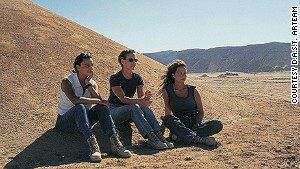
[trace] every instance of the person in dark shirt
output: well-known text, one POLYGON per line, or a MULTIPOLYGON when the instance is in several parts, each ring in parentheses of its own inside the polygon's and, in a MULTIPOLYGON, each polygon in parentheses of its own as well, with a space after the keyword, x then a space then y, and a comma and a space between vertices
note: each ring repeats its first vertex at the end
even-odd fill
POLYGON ((166 141, 162 133, 162 129, 155 117, 152 110, 149 107, 153 101, 151 99, 152 95, 150 91, 144 92, 144 82, 142 77, 138 74, 133 72, 134 69, 138 60, 136 57, 134 50, 124 50, 119 54, 118 61, 122 68, 120 71, 110 77, 110 95, 108 100, 111 104, 109 109, 115 124, 121 124, 129 121, 133 121, 141 134, 144 138, 148 138, 147 144, 155 149, 160 149, 173 148, 174 146, 171 142, 166 141), (137 98, 133 98, 136 92, 137 90, 137 98))
POLYGON ((212 120, 203 122, 204 112, 200 95, 196 87, 185 83, 186 79, 187 67, 184 61, 180 60, 176 60, 169 64, 166 74, 162 76, 163 81, 162 86, 161 92, 164 100, 165 108, 165 115, 162 119, 164 124, 170 131, 171 138, 175 141, 182 141, 187 144, 194 143, 202 144, 210 146, 215 146, 216 142, 214 137, 208 137, 221 131, 223 127, 223 123, 219 120, 212 120))

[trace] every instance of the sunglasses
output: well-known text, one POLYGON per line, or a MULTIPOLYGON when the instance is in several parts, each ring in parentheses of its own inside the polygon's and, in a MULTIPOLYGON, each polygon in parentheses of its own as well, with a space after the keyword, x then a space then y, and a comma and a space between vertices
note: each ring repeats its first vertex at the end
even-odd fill
POLYGON ((81 57, 86 56, 91 56, 91 53, 87 52, 88 53, 81 53, 80 55, 81 57))
POLYGON ((128 61, 131 62, 138 62, 138 59, 129 58, 128 61))

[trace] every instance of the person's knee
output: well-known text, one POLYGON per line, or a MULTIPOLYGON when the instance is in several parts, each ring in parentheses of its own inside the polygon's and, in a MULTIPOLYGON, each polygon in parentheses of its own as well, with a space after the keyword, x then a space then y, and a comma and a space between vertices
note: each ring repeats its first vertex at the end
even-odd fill
POLYGON ((144 116, 144 112, 140 109, 139 105, 135 104, 131 105, 126 105, 129 106, 128 109, 129 112, 130 110, 130 118, 134 120, 132 121, 135 121, 135 119, 139 119, 143 117, 141 116, 144 116))
POLYGON ((135 104, 131 104, 133 105, 127 105, 129 110, 130 110, 132 115, 137 114, 141 114, 144 112, 140 109, 139 105, 135 104))
POLYGON ((109 113, 109 110, 107 106, 99 104, 97 104, 96 106, 95 104, 95 109, 97 109, 96 113, 97 112, 104 113, 109 113))
POLYGON ((223 122, 220 120, 212 120, 214 128, 219 131, 221 131, 223 128, 223 122))
POLYGON ((80 116, 85 114, 86 112, 86 108, 84 104, 79 104, 75 105, 75 111, 76 109, 75 114, 80 116))
POLYGON ((149 113, 153 113, 153 111, 148 107, 141 105, 137 105, 137 107, 138 107, 144 112, 149 113))
POLYGON ((87 110, 84 104, 77 104, 75 108, 76 108, 74 112, 74 115, 73 115, 75 119, 76 122, 79 123, 79 121, 87 121, 87 110))

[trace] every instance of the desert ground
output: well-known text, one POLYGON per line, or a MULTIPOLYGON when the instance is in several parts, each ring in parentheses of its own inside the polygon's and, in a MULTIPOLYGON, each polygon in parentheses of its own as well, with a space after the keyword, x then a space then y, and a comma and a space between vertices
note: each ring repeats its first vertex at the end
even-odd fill
MULTIPOLYGON (((249 74, 236 72, 239 76, 233 76, 219 77, 224 74, 224 73, 213 73, 191 74, 189 76, 204 84, 211 86, 231 97, 237 97, 239 100, 247 102, 251 107, 252 111, 242 115, 232 126, 226 126, 223 132, 225 137, 232 136, 237 140, 232 142, 232 140, 223 138, 221 148, 226 152, 217 155, 228 160, 225 164, 235 164, 242 168, 300 168, 299 159, 299 155, 300 151, 299 146, 300 114, 298 106, 293 106, 290 102, 290 72, 262 73, 249 74), (233 149, 233 145, 238 146, 233 149)), ((224 168, 231 168, 230 165, 224 168)))
MULTIPOLYGON (((300 143, 299 139, 300 123, 300 114, 299 107, 292 106, 289 101, 289 72, 283 72, 279 73, 263 73, 251 74, 241 73, 237 76, 218 77, 221 73, 207 73, 208 77, 203 77, 203 74, 188 74, 189 77, 205 85, 210 86, 230 97, 236 98, 247 103, 250 107, 250 112, 227 112, 227 115, 221 114, 217 116, 212 115, 208 118, 218 118, 224 121, 224 127, 223 131, 215 136, 219 143, 217 147, 210 147, 198 145, 192 145, 186 146, 179 143, 175 143, 176 147, 173 149, 160 151, 152 150, 139 143, 140 138, 134 125, 131 125, 134 139, 131 146, 126 146, 132 151, 133 155, 130 159, 122 159, 110 154, 109 149, 104 147, 103 160, 101 163, 90 163, 87 156, 88 152, 87 148, 84 143, 75 142, 79 140, 83 141, 79 134, 70 134, 58 133, 52 129, 50 129, 19 153, 15 156, 3 154, 7 158, 8 164, 5 164, 5 168, 22 168, 23 164, 27 168, 139 168, 300 168, 300 143), (61 151, 60 148, 74 150, 61 151), (230 114, 237 114, 231 117, 230 114)), ((101 132, 96 124, 94 132, 101 132)), ((99 138, 102 142, 107 140, 99 138)), ((165 136, 169 136, 166 131, 165 136)))

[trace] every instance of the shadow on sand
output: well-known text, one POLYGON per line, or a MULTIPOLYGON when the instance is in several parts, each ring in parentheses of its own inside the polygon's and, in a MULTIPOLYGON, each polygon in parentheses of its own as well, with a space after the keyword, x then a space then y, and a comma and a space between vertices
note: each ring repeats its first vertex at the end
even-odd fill
MULTIPOLYGON (((73 163, 89 162, 89 149, 88 145, 86 141, 82 135, 78 133, 67 133, 61 132, 53 128, 54 129, 50 129, 43 134, 21 152, 17 155, 8 163, 3 167, 9 169, 27 168, 29 169, 33 168, 42 167, 56 166, 73 163)), ((97 123, 93 129, 100 147, 100 149, 103 154, 102 158, 117 158, 117 156, 111 154, 111 147, 109 139, 107 135, 100 129, 100 125, 97 123)), ((124 146, 131 146, 132 136, 132 130, 130 124, 122 125, 123 126, 117 126, 121 140, 124 146)))
MULTIPOLYGON (((89 156, 88 158, 89 150, 88 145, 86 141, 82 135, 78 133, 66 133, 58 131, 54 128, 48 130, 38 138, 31 144, 27 146, 24 150, 17 155, 8 163, 3 168, 9 169, 13 168, 14 169, 25 168, 30 169, 40 167, 58 166, 67 164, 76 163, 89 162, 89 156)), ((119 133, 120 138, 123 145, 127 147, 127 149, 138 155, 147 155, 154 154, 159 152, 159 150, 155 150, 147 147, 145 142, 132 146, 132 132, 131 123, 126 124, 117 126, 119 133)), ((119 157, 111 153, 111 147, 109 139, 107 135, 100 129, 100 125, 97 123, 93 129, 100 147, 102 158, 119 158, 119 157)), ((179 142, 175 143, 175 148, 187 147, 191 146, 195 146, 205 150, 212 150, 217 148, 218 146, 211 147, 200 145, 185 145, 179 142)))

